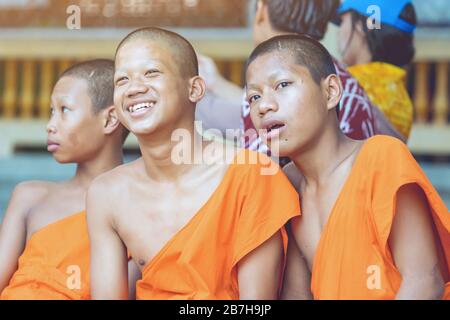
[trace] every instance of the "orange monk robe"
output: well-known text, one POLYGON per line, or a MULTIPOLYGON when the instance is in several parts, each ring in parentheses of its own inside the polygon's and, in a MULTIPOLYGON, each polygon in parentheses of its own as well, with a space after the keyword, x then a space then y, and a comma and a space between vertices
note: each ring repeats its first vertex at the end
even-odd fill
POLYGON ((359 154, 336 202, 321 235, 312 269, 312 278, 311 289, 315 299, 394 299, 401 285, 402 277, 395 265, 388 243, 395 212, 397 192, 402 186, 413 183, 421 187, 427 197, 436 229, 437 245, 441 245, 445 255, 441 266, 446 284, 446 296, 450 293, 449 273, 450 251, 450 214, 438 194, 404 144, 397 139, 385 136, 375 136, 366 141, 359 154))
POLYGON ((142 278, 136 283, 137 299, 215 299, 222 300, 239 298, 239 290, 237 278, 237 265, 240 260, 275 234, 281 230, 284 246, 284 257, 287 249, 287 236, 284 226, 292 217, 299 215, 299 196, 279 167, 271 162, 276 169, 276 174, 264 175, 262 170, 270 159, 265 155, 245 150, 238 153, 247 157, 259 157, 259 162, 252 164, 240 164, 235 161, 229 167, 221 182, 209 199, 190 221, 177 233, 143 269, 142 278))
POLYGON ((49 300, 90 299, 89 278, 89 242, 85 212, 81 212, 47 225, 33 234, 28 240, 24 251, 19 259, 18 268, 11 279, 9 284, 1 294, 1 299, 16 300, 49 300))

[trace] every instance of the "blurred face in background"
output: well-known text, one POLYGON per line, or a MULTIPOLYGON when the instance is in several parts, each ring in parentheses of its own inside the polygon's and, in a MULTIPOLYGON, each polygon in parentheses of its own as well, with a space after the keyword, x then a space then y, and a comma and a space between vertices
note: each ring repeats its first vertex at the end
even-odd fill
MULTIPOLYGON (((366 54, 369 50, 368 49, 368 45, 364 31, 362 26, 360 22, 357 22, 353 27, 352 16, 350 12, 345 12, 341 17, 341 24, 339 29, 338 38, 338 47, 343 61, 346 65, 351 66, 357 64, 361 61, 362 57, 362 52, 366 54)), ((369 60, 364 62, 370 62, 369 60)))
POLYGON ((272 26, 271 26, 268 14, 268 10, 267 6, 262 0, 258 0, 257 5, 256 12, 253 25, 253 39, 255 47, 261 43, 269 39, 272 32, 272 26))

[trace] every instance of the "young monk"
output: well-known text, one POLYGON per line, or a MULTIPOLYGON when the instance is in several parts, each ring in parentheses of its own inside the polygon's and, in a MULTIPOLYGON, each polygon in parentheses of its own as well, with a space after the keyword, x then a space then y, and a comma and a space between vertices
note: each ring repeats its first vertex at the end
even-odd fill
POLYGON ((263 137, 272 148, 276 144, 281 156, 288 156, 294 162, 285 169, 300 195, 302 216, 293 218, 290 224, 293 241, 289 242, 287 266, 284 283, 283 298, 346 299, 438 299, 443 296, 445 282, 449 293, 450 225, 450 214, 441 199, 404 144, 398 139, 380 135, 364 141, 351 140, 340 131, 335 111, 343 93, 330 55, 320 43, 306 36, 287 35, 275 37, 263 43, 254 50, 249 59, 246 76, 247 84, 247 99, 250 105, 252 120, 258 128, 267 128, 271 131, 263 137))
MULTIPOLYGON (((253 27, 253 35, 255 46, 274 36, 286 34, 306 34, 317 40, 322 40, 326 33, 329 22, 336 14, 340 1, 336 0, 258 0, 253 27)), ((201 102, 197 111, 198 119, 203 121, 206 127, 217 127, 221 128, 227 124, 231 128, 237 128, 239 123, 233 127, 231 119, 237 118, 233 116, 239 108, 234 105, 241 103, 242 124, 246 133, 243 145, 251 150, 256 150, 267 153, 267 147, 258 136, 250 117, 250 110, 247 103, 242 103, 242 90, 231 90, 231 87, 236 87, 221 76, 211 59, 204 57, 200 57, 201 74, 205 74, 208 89, 206 94, 211 98, 201 102)), ((402 137, 377 106, 372 103, 356 79, 348 72, 343 64, 334 58, 334 63, 343 88, 343 96, 340 102, 339 109, 340 128, 345 134, 353 139, 362 140, 377 134, 386 134, 400 138, 402 137)))
MULTIPOLYGON (((51 117, 47 125, 48 141, 48 150, 59 163, 77 163, 76 175, 69 180, 60 182, 33 181, 21 183, 15 188, 0 230, 0 290, 2 299, 90 299, 89 280, 89 245, 85 209, 86 191, 91 181, 98 175, 122 164, 122 145, 128 132, 119 122, 113 103, 113 84, 114 64, 113 60, 92 60, 75 65, 64 72, 55 85, 51 98, 51 117)), ((130 279, 139 276, 138 269, 130 279)))
POLYGON ((265 156, 242 150, 238 151, 232 164, 222 161, 223 152, 229 152, 228 148, 216 142, 204 142, 194 128, 195 105, 204 95, 206 85, 199 75, 196 54, 189 42, 177 34, 157 28, 143 28, 130 33, 119 45, 116 53, 114 102, 119 119, 138 139, 142 157, 134 162, 119 167, 95 179, 88 192, 87 203, 87 215, 92 254, 91 267, 92 298, 97 299, 124 299, 128 298, 127 277, 127 249, 142 271, 142 280, 137 282, 137 299, 277 299, 287 237, 282 226, 299 213, 298 196, 280 169, 265 156), (188 138, 182 153, 189 156, 182 163, 177 160, 179 140, 172 138, 180 132, 188 138), (263 172, 267 164, 275 170, 268 175, 263 172), (252 165, 247 162, 252 157, 258 159, 252 165))

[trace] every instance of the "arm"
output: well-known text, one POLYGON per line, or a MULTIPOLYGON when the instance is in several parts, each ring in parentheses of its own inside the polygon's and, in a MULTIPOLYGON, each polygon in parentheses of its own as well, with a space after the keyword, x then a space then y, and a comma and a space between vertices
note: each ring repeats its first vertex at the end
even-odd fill
POLYGON ((29 183, 23 183, 16 186, 13 193, 0 228, 0 294, 7 286, 12 276, 17 269, 18 265, 18 260, 25 247, 26 239, 26 217, 32 203, 35 203, 37 198, 43 193, 39 188, 33 188, 33 184, 29 183))
POLYGON ((214 61, 209 57, 202 55, 198 55, 199 69, 200 75, 204 78, 207 85, 208 90, 224 100, 231 101, 239 102, 239 106, 242 102, 243 96, 243 89, 235 84, 227 80, 221 75, 216 66, 214 61))
POLYGON ((402 282, 396 298, 399 299, 441 299, 444 288, 444 282, 439 269, 439 263, 438 252, 435 241, 430 209, 428 206, 426 197, 421 188, 415 184, 409 184, 399 189, 397 196, 396 214, 394 219, 390 236, 388 242, 391 249, 396 266, 402 276, 402 282))
POLYGON ((241 125, 241 111, 243 99, 243 89, 222 77, 219 72, 214 62, 211 58, 199 55, 199 66, 200 74, 205 80, 207 87, 207 92, 204 98, 198 104, 196 111, 196 120, 203 121, 203 129, 219 129, 225 134, 226 129, 239 129, 241 125))
POLYGON ((281 267, 283 256, 283 246, 281 232, 277 233, 242 259, 238 264, 238 272, 239 294, 241 300, 270 300, 278 298, 279 282, 281 275, 281 267))
POLYGON ((306 261, 297 245, 294 237, 290 233, 289 237, 286 268, 284 278, 281 299, 286 300, 312 300, 312 294, 310 289, 311 285, 311 274, 308 268, 306 261))
POLYGON ((94 181, 89 190, 87 196, 87 219, 90 242, 91 261, 90 270, 91 293, 92 299, 108 300, 123 299, 128 299, 128 261, 126 248, 121 240, 114 227, 112 211, 110 204, 110 199, 105 198, 104 194, 111 194, 104 189, 108 189, 106 182, 104 185, 98 181, 94 181))

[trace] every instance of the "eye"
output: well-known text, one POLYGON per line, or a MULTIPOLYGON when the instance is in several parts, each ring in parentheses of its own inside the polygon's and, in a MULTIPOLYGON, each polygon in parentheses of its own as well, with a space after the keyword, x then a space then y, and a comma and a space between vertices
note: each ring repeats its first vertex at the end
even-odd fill
POLYGON ((260 96, 256 94, 254 95, 252 95, 248 100, 249 105, 250 105, 256 101, 256 100, 260 98, 260 96))
POLYGON ((50 110, 50 115, 54 115, 55 111, 53 107, 51 107, 50 110))
POLYGON ((121 77, 117 79, 115 83, 117 87, 118 86, 122 85, 126 82, 127 78, 127 77, 121 77))
POLYGON ((61 109, 62 113, 66 113, 66 112, 70 111, 70 109, 64 106, 62 106, 61 109))
POLYGON ((145 73, 145 76, 154 76, 160 73, 159 70, 153 69, 149 70, 145 73))
POLYGON ((281 82, 277 85, 275 89, 277 90, 281 88, 284 88, 290 85, 292 83, 290 82, 285 81, 281 82))

